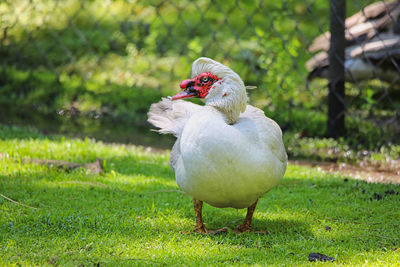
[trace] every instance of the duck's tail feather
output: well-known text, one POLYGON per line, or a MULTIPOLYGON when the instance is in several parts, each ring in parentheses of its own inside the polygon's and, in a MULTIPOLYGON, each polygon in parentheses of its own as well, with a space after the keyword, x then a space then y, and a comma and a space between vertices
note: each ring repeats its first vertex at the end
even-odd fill
POLYGON ((164 134, 172 134, 177 137, 180 135, 187 120, 192 114, 198 110, 201 106, 194 104, 190 102, 179 100, 173 100, 164 98, 159 102, 151 105, 150 109, 148 113, 148 122, 155 126, 155 127, 159 128, 158 132, 164 134))

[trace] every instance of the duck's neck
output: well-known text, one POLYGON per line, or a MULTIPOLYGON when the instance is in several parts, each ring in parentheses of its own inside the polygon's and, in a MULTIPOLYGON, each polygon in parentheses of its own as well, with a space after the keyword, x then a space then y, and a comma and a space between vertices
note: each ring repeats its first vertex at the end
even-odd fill
POLYGON ((210 92, 205 101, 206 105, 211 106, 217 109, 223 116, 227 124, 233 124, 237 122, 239 118, 241 112, 245 111, 248 98, 243 82, 239 78, 235 79, 231 77, 225 77, 222 82, 216 84, 210 92))
POLYGON ((217 100, 212 101, 212 100, 207 102, 206 105, 212 106, 213 107, 220 112, 223 116, 223 117, 227 124, 233 124, 237 122, 239 118, 241 112, 244 112, 246 107, 247 98, 246 94, 244 97, 246 98, 242 99, 240 97, 236 97, 233 95, 229 95, 229 96, 217 99, 217 100))
POLYGON ((223 116, 224 119, 227 124, 231 125, 237 122, 239 118, 241 111, 238 109, 230 109, 232 108, 214 106, 223 116))

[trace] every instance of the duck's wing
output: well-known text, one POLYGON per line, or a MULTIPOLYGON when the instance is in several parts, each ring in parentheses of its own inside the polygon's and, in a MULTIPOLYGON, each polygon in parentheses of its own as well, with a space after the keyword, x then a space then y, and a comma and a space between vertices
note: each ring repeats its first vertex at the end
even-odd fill
POLYGON ((202 106, 189 102, 181 100, 172 100, 164 98, 159 102, 151 105, 150 109, 148 113, 148 122, 155 126, 155 127, 159 128, 158 132, 164 134, 173 134, 177 139, 171 151, 170 160, 171 168, 175 171, 177 162, 181 154, 180 149, 180 136, 187 121, 192 115, 199 110, 202 106))
POLYGON ((240 116, 243 117, 248 118, 255 122, 257 126, 258 130, 259 139, 262 145, 266 145, 277 158, 283 163, 287 162, 287 156, 283 142, 282 137, 282 132, 278 124, 270 118, 266 117, 263 111, 257 108, 250 105, 247 105, 245 112, 240 116))
POLYGON ((158 132, 164 134, 172 134, 177 137, 179 137, 183 129, 186 122, 190 117, 194 113, 198 111, 201 107, 201 106, 193 103, 181 100, 172 100, 164 98, 159 102, 151 105, 150 109, 148 113, 148 122, 155 126, 155 127, 159 128, 158 132))

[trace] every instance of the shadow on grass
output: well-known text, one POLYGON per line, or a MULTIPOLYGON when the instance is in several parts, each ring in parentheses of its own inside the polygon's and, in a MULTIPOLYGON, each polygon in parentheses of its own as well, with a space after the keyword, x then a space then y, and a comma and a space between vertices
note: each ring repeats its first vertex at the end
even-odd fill
MULTIPOLYGON (((50 233, 64 234, 68 236, 83 231, 95 232, 110 231, 132 237, 138 236, 143 237, 133 226, 137 220, 150 220, 173 216, 175 221, 183 220, 185 224, 184 229, 179 227, 171 226, 172 234, 181 231, 190 231, 194 225, 195 220, 191 197, 182 194, 170 175, 161 176, 157 173, 137 170, 123 173, 130 174, 126 178, 121 180, 107 175, 102 176, 88 175, 82 170, 78 170, 67 173, 61 170, 55 170, 49 169, 49 171, 30 171, 29 174, 22 173, 10 176, 0 175, 0 189, 5 195, 18 202, 37 208, 39 210, 31 210, 0 198, 0 205, 5 204, 11 209, 15 208, 28 214, 29 220, 24 223, 24 230, 20 232, 21 236, 31 233, 35 236, 50 233), (29 225, 29 231, 25 230, 26 225, 29 225)), ((245 210, 227 209, 220 209, 212 207, 206 204, 204 210, 205 222, 211 227, 218 227, 227 226, 233 230, 244 218, 245 210)), ((257 228, 278 231, 274 221, 255 219, 254 224, 257 228)), ((296 228, 307 229, 300 221, 283 220, 277 220, 277 225, 287 228, 296 228)), ((20 225, 11 221, 23 222, 23 218, 15 218, 10 220, 9 231, 17 230, 20 225)), ((152 231, 151 227, 145 231, 148 238, 157 236, 157 232, 152 231)), ((260 205, 256 212, 264 212, 265 205, 260 205)), ((117 173, 119 164, 116 160, 115 165, 117 173)), ((121 164, 127 162, 126 158, 122 158, 121 164)), ((161 172, 171 172, 161 168, 161 172)))

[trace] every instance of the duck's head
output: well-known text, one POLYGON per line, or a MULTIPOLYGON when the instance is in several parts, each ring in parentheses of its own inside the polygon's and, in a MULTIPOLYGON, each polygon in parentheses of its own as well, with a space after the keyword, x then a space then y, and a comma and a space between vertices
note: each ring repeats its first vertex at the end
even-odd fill
POLYGON ((183 80, 180 84, 181 92, 172 97, 173 100, 178 99, 191 98, 195 97, 200 98, 204 101, 206 105, 212 106, 223 112, 228 123, 234 123, 238 118, 240 113, 245 111, 247 100, 248 100, 245 86, 239 75, 228 67, 216 61, 205 57, 201 57, 192 63, 192 79, 183 80))

